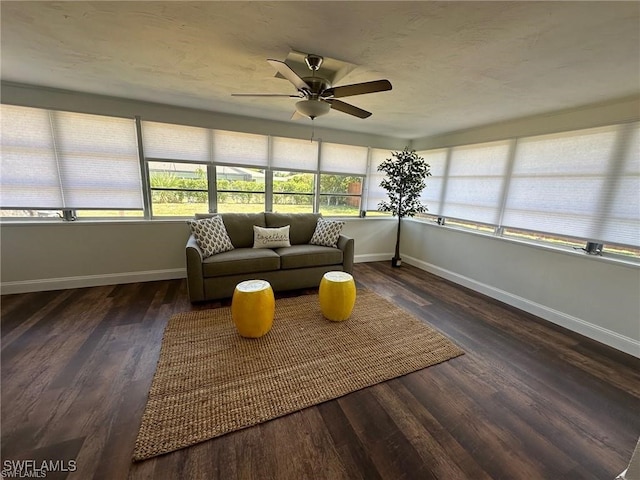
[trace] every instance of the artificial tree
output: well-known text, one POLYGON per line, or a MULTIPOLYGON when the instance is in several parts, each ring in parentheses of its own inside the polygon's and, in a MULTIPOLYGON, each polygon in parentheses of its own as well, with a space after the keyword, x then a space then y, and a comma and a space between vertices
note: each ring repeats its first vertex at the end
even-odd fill
POLYGON ((430 170, 430 165, 425 162, 423 158, 418 156, 416 152, 405 147, 402 151, 392 152, 392 159, 387 159, 378 166, 377 170, 385 173, 386 177, 380 182, 380 186, 386 190, 389 200, 380 202, 378 206, 378 211, 389 212, 398 217, 396 245, 392 264, 395 268, 401 265, 400 250, 401 219, 406 216, 412 217, 418 213, 427 212, 427 207, 420 202, 420 195, 426 185, 425 181, 426 177, 431 175, 430 170))

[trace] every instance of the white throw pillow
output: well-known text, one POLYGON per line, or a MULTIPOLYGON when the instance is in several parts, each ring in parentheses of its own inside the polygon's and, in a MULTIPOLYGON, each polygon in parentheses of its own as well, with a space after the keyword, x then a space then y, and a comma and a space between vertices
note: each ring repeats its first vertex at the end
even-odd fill
POLYGON ((291 246, 289 236, 290 225, 285 225, 287 226, 276 228, 266 228, 257 226, 253 226, 254 234, 254 241, 253 248, 272 248, 287 247, 291 246))
POLYGON ((193 234, 205 258, 216 254, 234 249, 233 245, 229 237, 222 219, 220 216, 211 217, 197 220, 189 220, 188 223, 193 234))
POLYGON ((343 221, 332 221, 319 218, 313 235, 310 241, 310 244, 332 247, 337 248, 337 242, 345 222, 343 221))

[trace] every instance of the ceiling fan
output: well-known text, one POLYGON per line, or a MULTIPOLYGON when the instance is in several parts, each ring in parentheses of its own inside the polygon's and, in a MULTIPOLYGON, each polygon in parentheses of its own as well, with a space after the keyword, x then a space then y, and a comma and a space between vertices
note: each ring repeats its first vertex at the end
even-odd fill
POLYGON ((312 72, 311 76, 302 78, 283 61, 268 59, 267 62, 276 69, 279 74, 291 82, 297 90, 297 94, 248 94, 238 93, 231 96, 253 96, 302 98, 295 105, 296 110, 291 119, 296 119, 306 117, 312 120, 319 116, 327 114, 333 109, 364 119, 370 117, 372 113, 337 99, 345 97, 391 90, 393 85, 387 80, 379 80, 335 87, 326 79, 315 75, 323 62, 323 57, 315 54, 308 54, 305 58, 305 63, 312 72))

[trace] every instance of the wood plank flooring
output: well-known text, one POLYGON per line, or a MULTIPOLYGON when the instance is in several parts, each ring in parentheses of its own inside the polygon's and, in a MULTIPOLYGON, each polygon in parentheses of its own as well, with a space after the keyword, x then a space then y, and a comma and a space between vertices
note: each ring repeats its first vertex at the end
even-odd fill
MULTIPOLYGON (((75 472, 49 472, 46 478, 93 479, 366 479, 510 479, 612 479, 626 467, 640 432, 640 360, 407 265, 395 270, 386 263, 356 264, 354 273, 359 287, 374 290, 441 331, 465 350, 466 354, 444 363, 263 424, 140 463, 131 463, 133 446, 158 357, 164 327, 171 314, 188 310, 220 307, 219 301, 193 306, 188 301, 185 280, 166 281, 3 296, 1 300, 1 457, 3 469, 9 460, 75 460, 75 472)), ((296 291, 279 296, 304 294, 296 291)))

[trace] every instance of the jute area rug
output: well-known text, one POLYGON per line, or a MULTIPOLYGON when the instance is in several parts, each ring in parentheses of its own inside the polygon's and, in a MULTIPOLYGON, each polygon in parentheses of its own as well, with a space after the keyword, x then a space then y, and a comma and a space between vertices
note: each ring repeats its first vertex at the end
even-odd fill
POLYGON ((462 354, 462 350, 420 320, 374 293, 360 290, 354 310, 348 321, 336 323, 323 319, 316 294, 277 300, 273 327, 267 335, 258 339, 243 339, 236 333, 229 308, 180 313, 170 319, 165 331, 158 363, 133 454, 134 462, 177 450, 240 429, 254 425, 447 360, 462 354))

